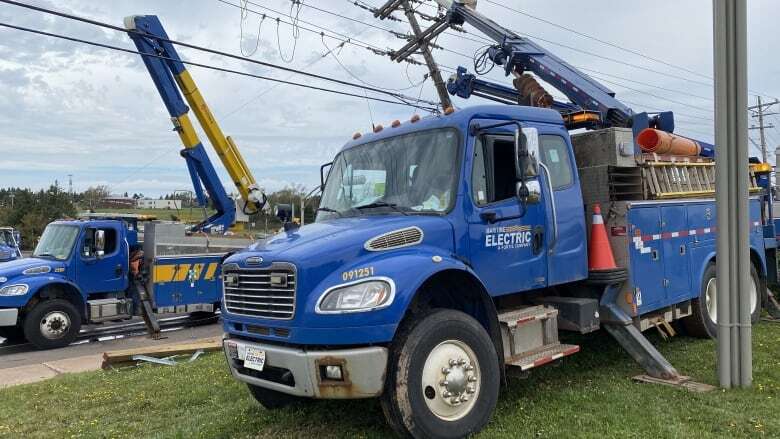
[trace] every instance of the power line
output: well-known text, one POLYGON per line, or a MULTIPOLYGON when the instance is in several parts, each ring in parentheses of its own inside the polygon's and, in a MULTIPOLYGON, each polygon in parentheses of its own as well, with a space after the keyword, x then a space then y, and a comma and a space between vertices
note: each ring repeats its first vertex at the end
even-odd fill
MULTIPOLYGON (((276 82, 331 93, 364 99, 364 96, 353 93, 320 87, 244 72, 200 63, 175 59, 159 55, 143 53, 129 49, 67 36, 9 24, 0 22, 0 27, 4 27, 65 40, 142 56, 152 57, 165 60, 177 62, 187 65, 228 73, 276 82)), ((430 111, 436 111, 436 109, 411 104, 407 102, 397 101, 375 97, 369 97, 373 100, 398 105, 403 105, 410 106, 430 111)), ((382 93, 397 97, 398 95, 382 91, 382 93)), ((372 90, 368 87, 356 86, 365 90, 372 90)), ((405 99, 414 100, 414 98, 408 97, 402 97, 405 99)), ((0 0, 4 2, 7 0, 0 0)))
POLYGON ((585 33, 577 30, 531 14, 496 2, 492 0, 484 0, 485 2, 533 19, 580 36, 600 43, 619 50, 662 64, 668 67, 674 68, 703 78, 713 80, 713 78, 693 70, 656 58, 633 49, 630 49, 619 45, 585 33))
POLYGON ((611 74, 581 66, 574 65, 574 67, 580 70, 597 74, 645 86, 657 89, 700 99, 714 102, 714 98, 699 95, 688 92, 655 85, 649 83, 611 74))
MULTIPOLYGON (((266 88, 262 91, 227 113, 221 117, 225 119, 235 114, 249 105, 256 100, 277 88, 281 84, 276 83, 271 86, 266 88)), ((303 70, 307 70, 324 59, 328 57, 332 50, 339 50, 345 46, 346 42, 342 42, 336 46, 336 47, 321 55, 302 68, 303 70)), ((297 74, 294 73, 284 78, 289 80, 297 74)), ((360 35, 363 31, 362 31, 357 34, 360 35)), ((408 71, 408 64, 407 69, 408 71)))
MULTIPOLYGON (((577 35, 589 39, 625 52, 630 53, 657 63, 680 70, 693 75, 714 81, 714 77, 696 71, 646 54, 634 49, 627 48, 615 43, 610 42, 594 36, 534 15, 496 2, 492 0, 484 0, 485 2, 505 9, 520 15, 522 15, 577 35)), ((750 90, 752 92, 776 99, 771 95, 750 90)), ((711 85, 692 80, 684 79, 690 82, 707 85, 711 85)))
MULTIPOLYGON (((640 93, 658 99, 662 100, 696 110, 712 114, 713 110, 703 108, 665 97, 641 90, 604 78, 600 78, 597 76, 593 76, 598 79, 607 83, 623 87, 628 90, 640 93)), ((707 119, 714 121, 711 117, 707 119)))
MULTIPOLYGON (((404 100, 412 100, 415 99, 395 93, 329 77, 299 70, 267 62, 244 57, 230 53, 157 36, 152 37, 156 40, 208 53, 281 70, 369 91, 393 97, 408 105, 404 100)), ((124 33, 131 33, 141 35, 148 38, 152 36, 110 24, 70 14, 36 6, 24 4, 13 0, 0 0, 0 2, 57 16, 98 26, 124 33)), ((173 61, 179 61, 162 56, 142 53, 132 50, 110 45, 47 32, 3 23, 3 26, 25 31, 73 41, 144 56, 150 56, 173 61)), ((277 79, 198 63, 181 61, 182 63, 256 78, 285 83, 302 87, 338 93, 357 97, 361 95, 277 79)), ((425 103, 435 105, 429 101, 425 103)))

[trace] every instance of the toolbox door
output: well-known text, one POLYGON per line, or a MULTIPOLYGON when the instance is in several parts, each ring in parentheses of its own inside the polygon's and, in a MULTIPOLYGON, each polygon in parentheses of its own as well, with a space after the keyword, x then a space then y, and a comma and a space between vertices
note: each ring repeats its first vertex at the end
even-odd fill
POLYGON ((677 302, 679 298, 689 296, 691 288, 690 262, 687 213, 685 206, 661 206, 662 235, 661 239, 664 264, 664 280, 669 304, 677 302))
POLYGON ((219 256, 171 257, 165 256, 155 258, 153 270, 153 289, 154 301, 156 308, 175 307, 197 304, 211 304, 221 301, 221 284, 219 276, 219 256))
POLYGON ((661 225, 660 211, 657 206, 633 206, 629 211, 629 220, 631 224, 632 236, 632 241, 630 249, 631 259, 631 275, 635 289, 635 299, 639 313, 648 312, 664 302, 666 294, 664 283, 664 266, 662 258, 661 235, 661 225))

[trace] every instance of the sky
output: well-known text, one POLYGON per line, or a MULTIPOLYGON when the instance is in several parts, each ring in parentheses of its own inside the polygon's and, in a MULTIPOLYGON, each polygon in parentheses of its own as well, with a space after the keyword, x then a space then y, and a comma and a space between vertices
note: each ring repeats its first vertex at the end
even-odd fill
MULTIPOLYGON (((76 192, 97 185, 107 185, 113 193, 141 193, 152 197, 192 187, 169 116, 139 56, 0 27, 0 187, 46 188, 56 180, 66 190, 70 174, 76 192)), ((636 111, 675 110, 678 133, 712 142, 712 1, 704 0, 623 1, 519 0, 510 2, 479 0, 478 10, 506 27, 531 38, 571 64, 580 67, 617 93, 617 97, 636 111), (521 13, 498 6, 507 5, 521 13)), ((415 98, 437 100, 431 80, 421 83, 426 67, 398 63, 350 43, 327 54, 345 38, 385 49, 399 48, 405 43, 390 33, 361 23, 407 32, 408 24, 375 20, 369 12, 354 6, 354 0, 304 0, 298 16, 300 29, 276 21, 276 16, 290 22, 291 0, 251 0, 242 16, 241 0, 65 0, 55 1, 29 0, 33 4, 122 26, 124 16, 157 14, 172 39, 338 79, 396 90, 415 98), (326 30, 323 38, 315 25, 326 30)), ((427 112, 401 105, 374 102, 195 67, 188 68, 225 133, 234 139, 260 185, 271 192, 294 184, 313 189, 319 182, 319 165, 329 162, 354 132, 427 112)), ((780 95, 780 63, 776 59, 780 36, 776 31, 776 18, 780 16, 780 3, 775 0, 749 0, 749 87, 753 104, 757 93, 767 102, 780 95)), ((38 29, 131 49, 135 49, 126 34, 0 3, 0 22, 38 29)), ((361 94, 363 91, 193 49, 178 48, 184 60, 361 94)), ((473 70, 473 54, 484 44, 445 34, 437 43, 450 51, 434 50, 435 61, 446 67, 466 66, 473 70)), ((771 154, 780 143, 780 119, 774 115, 768 117, 767 143, 771 154)), ((206 143, 226 188, 234 190, 217 157, 206 143)), ((481 98, 454 99, 457 108, 486 102, 481 98)), ((497 67, 487 78, 508 85, 512 84, 497 67)), ((467 39, 485 38, 467 26, 467 39)), ((364 0, 366 4, 378 5, 381 0, 364 0)), ((756 129, 750 135, 758 142, 756 129)))

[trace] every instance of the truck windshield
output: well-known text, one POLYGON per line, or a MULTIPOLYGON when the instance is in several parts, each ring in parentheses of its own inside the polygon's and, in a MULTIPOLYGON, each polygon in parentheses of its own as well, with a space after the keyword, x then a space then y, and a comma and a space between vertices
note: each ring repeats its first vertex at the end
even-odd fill
POLYGON ((418 213, 427 214, 441 214, 448 211, 454 202, 458 178, 458 133, 453 129, 443 129, 406 134, 354 147, 340 153, 333 163, 322 197, 316 221, 340 217, 393 212, 404 214, 418 213))
POLYGON ((58 260, 64 260, 68 258, 75 243, 77 238, 79 229, 75 226, 61 225, 48 225, 44 231, 41 239, 35 249, 33 256, 38 257, 43 257, 54 258, 58 260))

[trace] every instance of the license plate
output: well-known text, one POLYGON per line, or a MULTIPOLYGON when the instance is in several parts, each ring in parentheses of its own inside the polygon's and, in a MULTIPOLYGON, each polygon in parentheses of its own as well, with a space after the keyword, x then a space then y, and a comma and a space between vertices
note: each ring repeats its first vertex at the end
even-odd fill
POLYGON ((244 359, 244 367, 255 370, 259 371, 263 371, 266 359, 266 353, 265 351, 250 347, 246 347, 246 353, 244 359))

